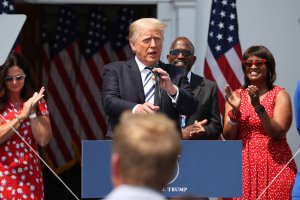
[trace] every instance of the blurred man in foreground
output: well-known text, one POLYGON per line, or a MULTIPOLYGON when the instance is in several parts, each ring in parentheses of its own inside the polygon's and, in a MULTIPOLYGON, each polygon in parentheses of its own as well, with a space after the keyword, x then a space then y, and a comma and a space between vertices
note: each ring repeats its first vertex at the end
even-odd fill
POLYGON ((164 200, 166 199, 161 193, 164 186, 170 181, 175 169, 178 156, 180 152, 180 138, 174 122, 166 117, 164 114, 157 113, 149 115, 150 114, 133 114, 126 112, 121 117, 120 122, 116 128, 113 143, 113 151, 111 161, 111 171, 112 181, 114 188, 110 194, 104 199, 109 200, 139 200, 143 199, 154 200, 164 200))

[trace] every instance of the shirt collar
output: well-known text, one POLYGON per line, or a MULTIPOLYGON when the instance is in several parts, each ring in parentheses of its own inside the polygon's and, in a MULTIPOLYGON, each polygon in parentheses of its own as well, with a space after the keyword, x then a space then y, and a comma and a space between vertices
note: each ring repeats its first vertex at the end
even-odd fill
POLYGON ((140 72, 147 66, 143 64, 137 57, 138 56, 135 56, 135 60, 138 66, 140 72))
POLYGON ((142 72, 142 69, 143 71, 145 67, 150 67, 152 66, 147 66, 140 61, 137 57, 138 56, 135 56, 135 60, 138 66, 140 72, 142 72))
POLYGON ((187 75, 187 77, 190 84, 191 81, 191 71, 189 71, 187 75))

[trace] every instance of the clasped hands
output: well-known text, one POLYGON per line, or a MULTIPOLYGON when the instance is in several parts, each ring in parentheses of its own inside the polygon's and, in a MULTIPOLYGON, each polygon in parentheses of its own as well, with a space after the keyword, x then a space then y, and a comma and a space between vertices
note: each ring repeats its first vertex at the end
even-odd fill
POLYGON ((203 120, 198 122, 197 119, 194 123, 194 124, 188 126, 183 129, 182 128, 183 139, 191 139, 196 138, 203 135, 204 133, 205 135, 205 128, 203 126, 208 122, 207 119, 205 119, 203 120))

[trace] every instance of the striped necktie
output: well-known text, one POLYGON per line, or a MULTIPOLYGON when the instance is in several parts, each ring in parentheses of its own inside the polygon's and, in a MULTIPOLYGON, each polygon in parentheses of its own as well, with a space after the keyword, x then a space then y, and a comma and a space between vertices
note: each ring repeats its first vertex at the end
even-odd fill
POLYGON ((143 69, 148 71, 143 83, 144 90, 145 96, 145 102, 149 102, 154 104, 154 97, 155 87, 154 80, 152 78, 152 74, 153 76, 151 69, 152 68, 146 67, 143 69))

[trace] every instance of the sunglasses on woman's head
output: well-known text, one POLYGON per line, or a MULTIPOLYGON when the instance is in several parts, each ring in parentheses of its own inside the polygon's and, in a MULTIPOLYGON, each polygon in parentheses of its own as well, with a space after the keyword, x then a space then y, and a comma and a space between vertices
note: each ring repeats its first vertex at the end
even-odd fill
POLYGON ((13 82, 13 80, 20 81, 24 80, 26 76, 26 74, 22 74, 24 75, 10 76, 6 76, 5 79, 6 82, 13 82))

